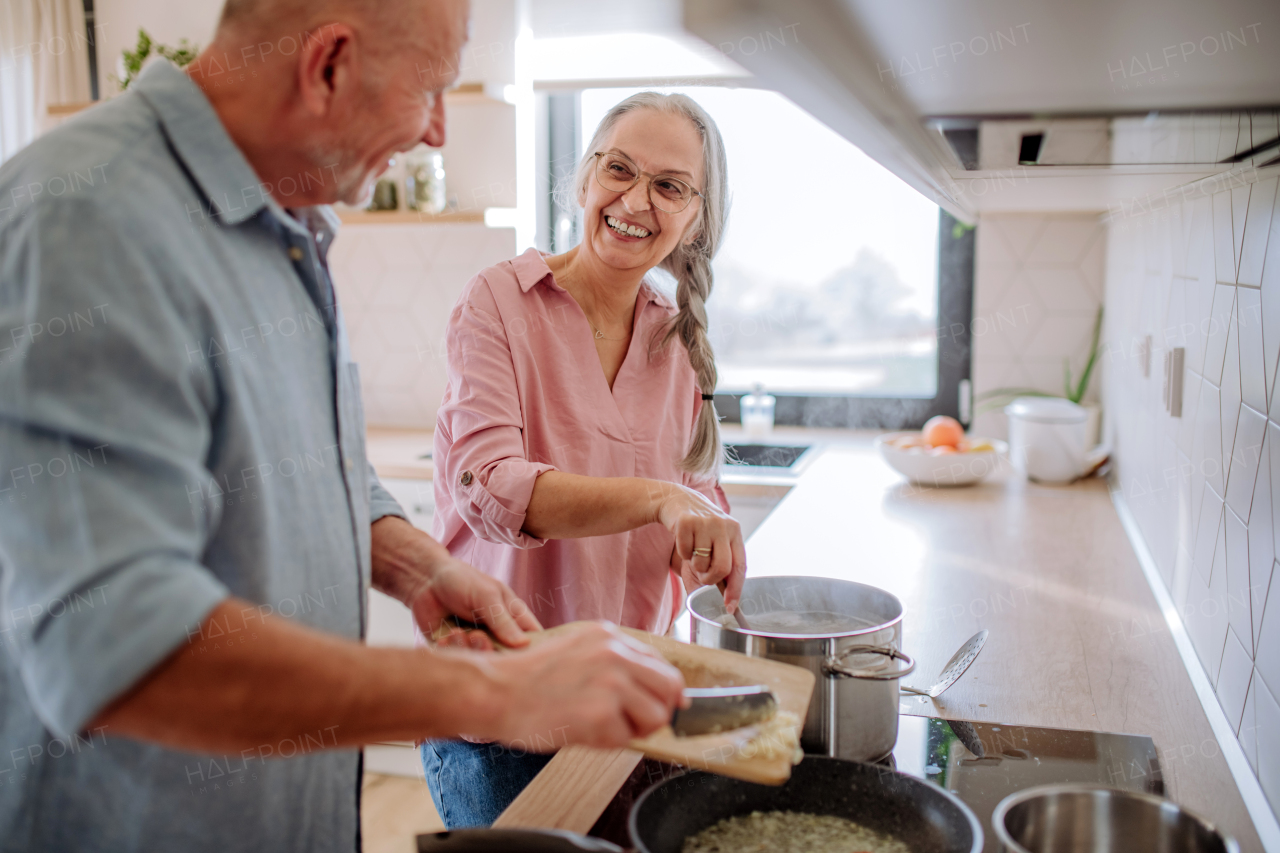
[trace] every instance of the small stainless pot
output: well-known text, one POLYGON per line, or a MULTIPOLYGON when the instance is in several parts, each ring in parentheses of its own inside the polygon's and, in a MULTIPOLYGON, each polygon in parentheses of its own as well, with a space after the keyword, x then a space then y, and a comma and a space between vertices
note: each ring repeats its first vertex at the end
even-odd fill
POLYGON ((1235 839, 1223 834, 1206 821, 1168 800, 1150 794, 1083 784, 1034 786, 1007 797, 998 804, 992 816, 993 830, 1005 853, 1056 853, 1060 851, 1122 851, 1126 853, 1240 853, 1235 839))
POLYGON ((898 735, 899 679, 912 671, 915 663, 901 651, 902 605, 896 597, 874 586, 816 577, 754 577, 746 579, 740 606, 749 624, 752 617, 775 612, 829 612, 861 620, 866 624, 854 630, 826 635, 776 633, 723 625, 717 618, 725 616, 720 591, 708 586, 693 593, 688 599, 694 644, 720 648, 800 666, 813 672, 817 680, 800 741, 805 753, 862 761, 878 761, 891 753, 898 735))

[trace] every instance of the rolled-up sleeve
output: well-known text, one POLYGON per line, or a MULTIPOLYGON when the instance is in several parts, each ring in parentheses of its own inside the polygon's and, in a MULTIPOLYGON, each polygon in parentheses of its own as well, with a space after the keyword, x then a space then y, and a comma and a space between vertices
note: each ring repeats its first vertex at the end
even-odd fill
POLYGON ((199 631, 202 621, 229 592, 200 562, 217 509, 193 511, 189 494, 205 481, 217 395, 216 379, 181 355, 194 339, 192 311, 177 304, 154 264, 136 254, 134 241, 114 227, 112 215, 88 200, 65 199, 38 206, 21 225, 5 229, 0 240, 0 344, 0 521, 0 630, 34 708, 44 724, 62 738, 84 728, 98 712, 199 631))
POLYGON ((480 539, 521 548, 539 547, 546 542, 521 530, 537 477, 555 467, 527 459, 519 392, 506 329, 497 316, 474 303, 487 291, 482 278, 472 282, 452 314, 446 331, 448 384, 445 401, 438 413, 435 459, 436 474, 464 523, 480 539))

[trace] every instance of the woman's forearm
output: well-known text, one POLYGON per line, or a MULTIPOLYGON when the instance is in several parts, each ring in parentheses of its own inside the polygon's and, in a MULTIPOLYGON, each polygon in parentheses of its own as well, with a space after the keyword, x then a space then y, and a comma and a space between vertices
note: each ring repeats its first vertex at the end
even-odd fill
POLYGON ((606 535, 629 531, 658 521, 659 508, 663 500, 681 488, 677 484, 648 479, 621 477, 613 478, 584 476, 557 471, 547 471, 536 479, 523 526, 524 532, 541 539, 562 539, 606 535))

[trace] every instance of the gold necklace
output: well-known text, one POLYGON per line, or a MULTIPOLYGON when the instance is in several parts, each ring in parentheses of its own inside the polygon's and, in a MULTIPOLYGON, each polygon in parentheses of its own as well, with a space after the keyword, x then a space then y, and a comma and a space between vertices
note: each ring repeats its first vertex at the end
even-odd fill
POLYGON ((610 338, 605 336, 603 332, 588 320, 589 324, 594 332, 594 338, 598 340, 603 340, 619 342, 627 340, 624 338, 610 338))

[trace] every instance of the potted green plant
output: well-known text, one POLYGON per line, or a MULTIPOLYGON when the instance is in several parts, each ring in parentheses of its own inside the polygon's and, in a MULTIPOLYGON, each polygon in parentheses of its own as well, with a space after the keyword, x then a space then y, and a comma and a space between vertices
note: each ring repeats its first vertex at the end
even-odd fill
POLYGON ((1081 401, 1087 392, 1097 360, 1104 313, 1104 308, 1099 306, 1093 327, 1091 341, 1084 366, 1078 378, 1073 378, 1070 359, 1063 357, 1064 393, 1056 394, 1038 389, 1010 387, 989 390, 975 396, 976 410, 979 413, 1002 408, 1014 399, 1023 396, 1056 397, 1064 398, 1089 410, 1090 419, 1089 430, 1090 441, 1096 444, 1100 408, 1095 404, 1086 404, 1081 401))
POLYGON ((179 67, 184 67, 194 60, 199 52, 199 47, 190 43, 186 38, 180 39, 177 47, 168 46, 154 41, 144 29, 139 28, 137 46, 131 51, 127 49, 123 51, 120 66, 122 75, 115 78, 122 91, 137 77, 146 61, 154 54, 164 57, 179 67))

